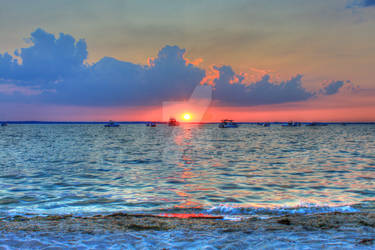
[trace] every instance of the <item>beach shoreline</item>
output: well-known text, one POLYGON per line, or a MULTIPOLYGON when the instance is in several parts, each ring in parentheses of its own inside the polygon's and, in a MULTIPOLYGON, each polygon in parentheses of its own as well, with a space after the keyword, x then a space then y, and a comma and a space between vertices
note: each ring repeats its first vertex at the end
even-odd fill
POLYGON ((308 214, 301 214, 277 216, 267 218, 251 217, 235 221, 220 219, 220 216, 208 217, 204 217, 198 214, 191 218, 185 215, 186 219, 176 214, 164 214, 158 215, 142 214, 115 213, 107 215, 81 216, 75 216, 71 214, 65 215, 29 216, 23 216, 17 215, 0 219, 0 231, 4 232, 17 231, 47 231, 66 232, 80 231, 90 233, 100 230, 113 232, 115 231, 136 230, 140 231, 145 230, 162 230, 185 229, 198 231, 216 229, 238 231, 257 230, 261 229, 266 230, 313 230, 342 229, 365 227, 371 228, 375 231, 375 212, 362 212, 348 213, 334 212, 332 213, 308 214))
MULTIPOLYGON (((92 241, 107 245, 114 243, 121 239, 128 239, 122 246, 139 246, 143 244, 149 244, 150 237, 162 247, 176 247, 183 243, 187 246, 197 244, 201 244, 216 247, 219 241, 215 243, 214 239, 227 239, 222 244, 232 247, 240 242, 244 246, 249 247, 267 240, 262 247, 271 247, 292 246, 296 247, 307 246, 313 247, 322 246, 340 246, 345 248, 354 247, 372 248, 375 244, 375 213, 371 212, 342 213, 341 212, 303 215, 286 215, 264 219, 255 217, 248 218, 237 221, 207 218, 180 218, 155 215, 118 213, 107 215, 84 216, 62 215, 34 216, 30 217, 22 216, 7 217, 0 219, 0 246, 3 238, 22 237, 38 239, 47 237, 52 242, 67 243, 66 238, 69 234, 70 242, 77 245, 77 241, 81 242, 83 237, 86 243, 92 241), (106 240, 98 240, 97 237, 103 237, 107 236, 106 240), (212 241, 202 241, 202 237, 212 241)), ((12 244, 17 244, 17 240, 13 239, 12 244)), ((22 242, 21 247, 28 243, 22 242)), ((44 243, 49 240, 43 239, 44 243)))

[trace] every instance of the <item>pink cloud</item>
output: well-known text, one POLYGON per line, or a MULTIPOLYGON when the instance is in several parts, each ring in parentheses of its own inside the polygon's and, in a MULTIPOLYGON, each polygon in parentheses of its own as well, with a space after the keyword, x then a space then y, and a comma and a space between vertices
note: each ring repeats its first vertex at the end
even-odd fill
POLYGON ((220 78, 220 74, 219 70, 218 70, 213 66, 206 70, 206 74, 204 78, 202 79, 200 83, 201 85, 206 84, 213 86, 215 86, 215 80, 220 78))
POLYGON ((184 53, 183 57, 186 62, 186 65, 190 65, 189 64, 196 66, 194 67, 198 67, 203 61, 203 59, 202 58, 198 58, 193 60, 188 59, 185 55, 184 53))

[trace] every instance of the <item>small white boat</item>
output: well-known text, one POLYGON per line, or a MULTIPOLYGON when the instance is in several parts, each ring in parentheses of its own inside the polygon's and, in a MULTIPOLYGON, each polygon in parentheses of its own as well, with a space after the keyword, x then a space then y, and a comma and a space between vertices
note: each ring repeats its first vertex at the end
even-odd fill
POLYGON ((239 125, 232 120, 226 119, 224 119, 224 121, 223 119, 219 125, 219 128, 237 128, 238 126, 239 125))
POLYGON ((117 123, 111 120, 106 124, 103 126, 108 127, 118 127, 121 126, 117 123))

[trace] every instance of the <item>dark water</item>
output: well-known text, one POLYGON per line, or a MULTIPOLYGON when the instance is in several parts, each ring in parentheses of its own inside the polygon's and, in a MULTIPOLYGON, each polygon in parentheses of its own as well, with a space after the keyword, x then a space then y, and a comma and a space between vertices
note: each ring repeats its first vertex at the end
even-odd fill
POLYGON ((275 125, 268 128, 252 125, 243 125, 236 129, 220 129, 215 125, 185 125, 173 128, 162 125, 152 129, 143 125, 123 125, 118 128, 105 128, 101 125, 12 125, 0 128, 0 214, 63 214, 107 213, 116 211, 157 213, 161 210, 182 211, 192 208, 209 213, 244 214, 305 213, 327 211, 359 211, 363 209, 372 209, 375 201, 375 125, 361 125, 287 128, 275 125))

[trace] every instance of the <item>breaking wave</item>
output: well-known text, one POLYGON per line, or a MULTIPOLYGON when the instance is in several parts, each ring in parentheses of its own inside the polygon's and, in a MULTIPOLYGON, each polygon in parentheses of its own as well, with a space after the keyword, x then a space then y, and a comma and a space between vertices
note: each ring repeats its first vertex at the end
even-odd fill
POLYGON ((267 207, 239 207, 226 205, 222 205, 216 206, 206 210, 207 213, 211 214, 234 215, 275 215, 298 214, 305 214, 328 213, 337 212, 346 213, 355 212, 359 212, 359 209, 353 207, 349 205, 341 206, 318 205, 316 204, 299 204, 301 205, 293 206, 267 207))

